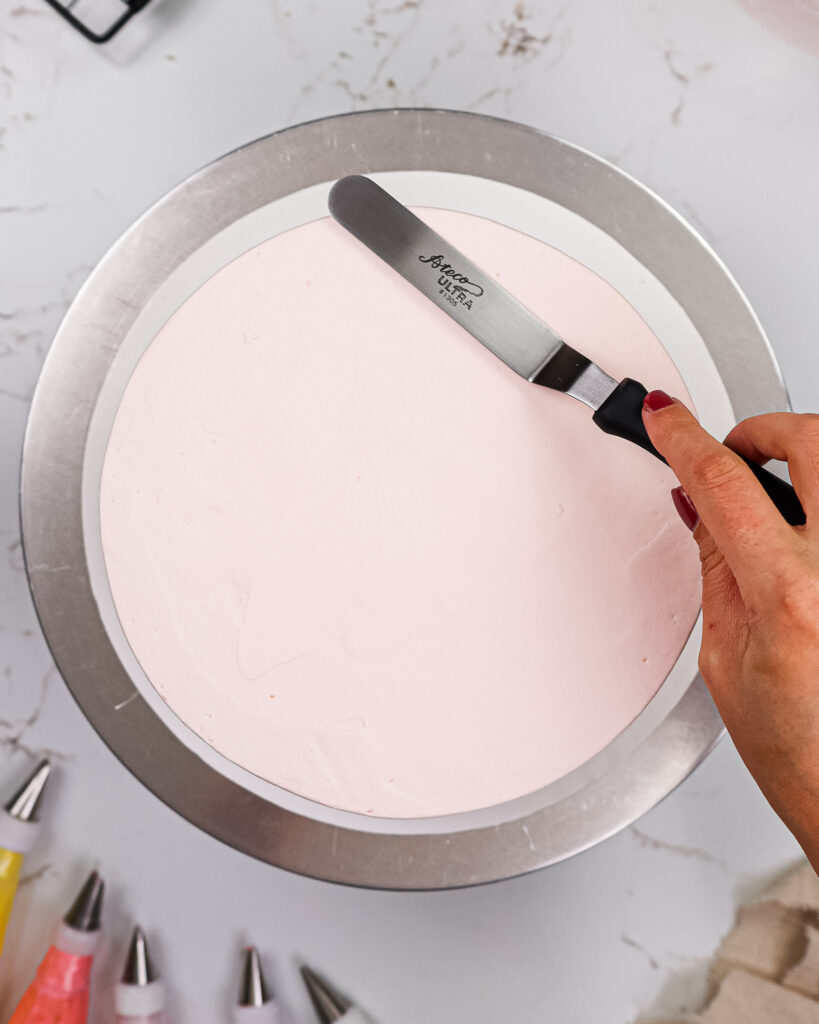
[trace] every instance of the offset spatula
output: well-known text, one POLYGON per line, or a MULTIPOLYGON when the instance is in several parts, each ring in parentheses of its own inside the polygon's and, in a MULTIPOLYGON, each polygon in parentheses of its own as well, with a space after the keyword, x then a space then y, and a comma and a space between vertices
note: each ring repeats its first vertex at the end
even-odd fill
MULTIPOLYGON (((592 408, 594 421, 602 430, 635 443, 665 462, 648 437, 642 418, 642 404, 648 390, 639 382, 626 378, 618 382, 590 360, 570 347, 549 327, 428 226, 370 179, 356 175, 339 179, 330 190, 329 207, 332 217, 524 379, 570 395, 592 408)), ((793 488, 756 463, 744 460, 785 519, 793 525, 805 523, 805 514, 793 488)))

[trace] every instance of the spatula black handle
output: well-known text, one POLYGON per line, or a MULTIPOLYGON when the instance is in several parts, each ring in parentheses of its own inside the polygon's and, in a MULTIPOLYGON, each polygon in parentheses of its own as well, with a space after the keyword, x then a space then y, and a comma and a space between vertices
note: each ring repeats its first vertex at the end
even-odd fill
MULTIPOLYGON (((652 444, 645 429, 642 417, 643 400, 648 392, 643 385, 626 377, 593 415, 594 422, 605 432, 628 440, 638 445, 665 463, 665 460, 652 444)), ((805 524, 806 516, 793 487, 764 468, 740 456, 747 465, 787 522, 792 525, 805 524)))

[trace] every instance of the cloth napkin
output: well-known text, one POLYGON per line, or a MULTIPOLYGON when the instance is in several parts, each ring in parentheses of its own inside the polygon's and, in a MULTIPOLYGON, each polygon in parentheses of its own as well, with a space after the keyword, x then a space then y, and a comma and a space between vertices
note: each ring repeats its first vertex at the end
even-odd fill
POLYGON ((734 927, 722 941, 709 972, 711 995, 706 1007, 698 1014, 642 1024, 819 1024, 819 876, 805 863, 764 893, 761 899, 740 909, 734 927))

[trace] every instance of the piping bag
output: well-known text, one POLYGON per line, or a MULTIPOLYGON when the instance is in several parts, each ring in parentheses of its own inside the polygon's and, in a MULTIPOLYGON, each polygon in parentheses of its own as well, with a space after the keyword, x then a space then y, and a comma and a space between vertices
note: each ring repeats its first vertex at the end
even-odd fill
POLYGON ((49 760, 43 760, 0 812, 0 955, 2 955, 5 934, 18 886, 24 857, 34 846, 39 832, 39 824, 36 813, 50 770, 49 760))
POLYGON ((156 974, 149 953, 144 933, 140 926, 135 926, 121 981, 117 986, 115 994, 116 1024, 168 1024, 165 1012, 165 991, 163 983, 156 974))
POLYGON ((262 971, 258 951, 255 946, 248 946, 243 951, 243 963, 238 1002, 232 1012, 232 1024, 279 1024, 280 1019, 278 1007, 268 990, 262 971))
POLYGON ((344 996, 339 993, 311 969, 305 965, 300 968, 301 974, 320 1024, 373 1024, 371 1018, 344 996))
POLYGON ((104 884, 98 873, 94 870, 89 877, 60 925, 55 939, 38 968, 34 979, 22 998, 8 1024, 87 1024, 90 989, 90 971, 100 936, 100 916, 104 884))

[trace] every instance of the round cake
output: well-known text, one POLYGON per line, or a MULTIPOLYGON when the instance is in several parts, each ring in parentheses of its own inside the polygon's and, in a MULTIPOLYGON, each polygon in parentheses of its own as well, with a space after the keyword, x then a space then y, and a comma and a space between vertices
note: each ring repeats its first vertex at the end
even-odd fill
MULTIPOLYGON (((187 300, 156 335, 127 383, 110 436, 101 483, 101 533, 107 576, 123 632, 152 685, 183 722, 227 758, 280 787, 333 807, 388 818, 430 817, 486 807, 530 793, 586 762, 631 723, 660 687, 683 647, 700 609, 697 549, 670 503, 673 473, 638 448, 598 431, 585 405, 522 380, 337 225, 324 218, 278 235, 223 267, 187 300)), ((565 254, 513 229, 468 214, 429 209, 418 214, 562 335, 615 377, 632 376, 690 402, 685 386, 661 344, 635 310, 607 283, 565 254)))

